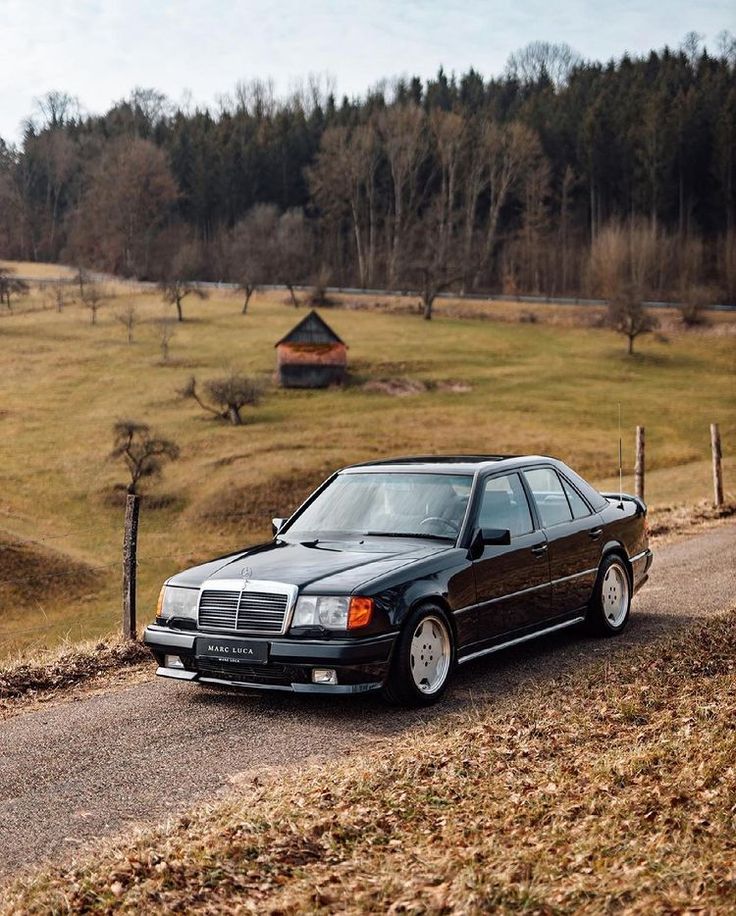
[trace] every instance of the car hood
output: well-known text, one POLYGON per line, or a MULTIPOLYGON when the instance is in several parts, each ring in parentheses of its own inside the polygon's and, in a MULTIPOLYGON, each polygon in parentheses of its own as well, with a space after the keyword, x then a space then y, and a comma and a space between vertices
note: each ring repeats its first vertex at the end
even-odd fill
POLYGON ((248 578, 252 580, 269 580, 295 585, 300 589, 315 593, 320 590, 351 592, 374 579, 392 572, 412 562, 424 559, 450 549, 452 545, 448 542, 413 539, 372 538, 362 541, 326 541, 299 543, 277 541, 228 556, 187 570, 172 577, 168 584, 186 587, 201 587, 205 581, 248 578))

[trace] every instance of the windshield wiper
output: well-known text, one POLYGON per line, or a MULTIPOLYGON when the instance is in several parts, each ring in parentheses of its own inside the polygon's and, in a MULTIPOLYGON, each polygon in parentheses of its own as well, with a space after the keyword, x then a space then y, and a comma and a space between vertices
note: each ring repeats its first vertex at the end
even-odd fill
POLYGON ((411 532, 391 532, 369 531, 364 533, 364 536, 371 536, 393 538, 415 538, 430 539, 454 542, 455 538, 422 532, 413 533, 411 532))

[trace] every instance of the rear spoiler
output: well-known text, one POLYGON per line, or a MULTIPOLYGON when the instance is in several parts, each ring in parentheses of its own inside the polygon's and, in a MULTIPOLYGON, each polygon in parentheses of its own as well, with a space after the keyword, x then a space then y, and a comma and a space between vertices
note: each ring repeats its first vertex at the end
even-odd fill
POLYGON ((640 497, 625 493, 612 493, 600 493, 603 497, 614 503, 628 502, 632 502, 636 505, 638 510, 637 514, 642 513, 640 514, 646 515, 647 511, 647 507, 644 501, 640 497))

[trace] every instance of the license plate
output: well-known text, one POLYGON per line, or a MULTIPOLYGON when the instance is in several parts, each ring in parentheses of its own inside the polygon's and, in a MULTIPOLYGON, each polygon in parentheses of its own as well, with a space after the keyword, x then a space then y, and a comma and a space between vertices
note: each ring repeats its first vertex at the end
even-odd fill
POLYGON ((224 662, 258 664, 266 664, 268 660, 268 646, 266 642, 214 637, 200 637, 196 639, 195 655, 199 658, 205 658, 224 662))

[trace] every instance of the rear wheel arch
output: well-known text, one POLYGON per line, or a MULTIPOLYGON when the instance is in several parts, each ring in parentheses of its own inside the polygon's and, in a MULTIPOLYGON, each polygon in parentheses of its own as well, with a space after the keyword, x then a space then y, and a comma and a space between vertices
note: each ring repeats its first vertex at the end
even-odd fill
POLYGON ((607 557, 613 555, 617 555, 622 559, 629 578, 629 585, 633 588, 633 569, 626 549, 622 543, 618 542, 612 542, 604 546, 602 553, 599 568, 607 557))

